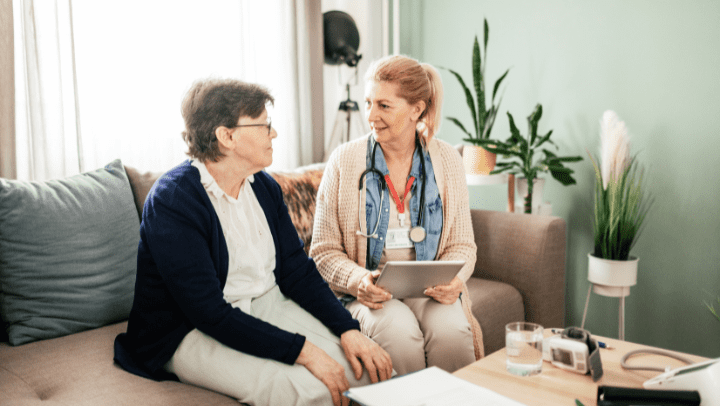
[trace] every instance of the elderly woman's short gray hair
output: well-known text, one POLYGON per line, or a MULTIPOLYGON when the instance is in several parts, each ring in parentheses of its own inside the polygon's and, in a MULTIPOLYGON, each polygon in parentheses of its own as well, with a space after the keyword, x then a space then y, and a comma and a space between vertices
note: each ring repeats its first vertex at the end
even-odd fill
POLYGON ((215 132, 218 127, 234 128, 241 117, 257 118, 265 111, 267 104, 275 102, 266 87, 233 79, 206 79, 197 81, 193 84, 184 97, 181 108, 185 126, 182 136, 188 147, 187 154, 203 162, 210 161, 217 162, 224 156, 219 149, 215 132))

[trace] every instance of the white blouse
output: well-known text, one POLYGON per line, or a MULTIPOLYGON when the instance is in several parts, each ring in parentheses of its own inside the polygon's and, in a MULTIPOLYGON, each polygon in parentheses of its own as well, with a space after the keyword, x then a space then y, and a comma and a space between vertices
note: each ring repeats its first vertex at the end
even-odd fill
POLYGON ((274 274, 276 253, 272 236, 264 212, 257 199, 250 184, 255 179, 252 174, 242 183, 237 200, 222 190, 202 162, 193 159, 192 165, 199 169, 202 183, 218 216, 225 240, 228 248, 229 260, 228 277, 223 292, 225 300, 245 312, 249 312, 252 299, 261 296, 275 286, 276 282, 274 274))

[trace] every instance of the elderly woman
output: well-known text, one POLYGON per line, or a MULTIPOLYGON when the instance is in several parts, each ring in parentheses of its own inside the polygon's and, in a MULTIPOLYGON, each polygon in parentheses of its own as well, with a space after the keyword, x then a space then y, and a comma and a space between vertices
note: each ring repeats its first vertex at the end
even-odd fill
POLYGON ((146 199, 141 224, 136 289, 127 331, 116 338, 114 359, 129 372, 153 379, 175 379, 220 392, 254 405, 291 405, 348 404, 342 393, 350 387, 388 379, 393 372, 389 355, 359 331, 359 326, 321 278, 313 261, 307 257, 289 216, 278 184, 263 169, 272 163, 272 140, 277 136, 265 107, 274 100, 263 87, 234 80, 207 80, 194 83, 181 105, 186 127, 183 136, 192 158, 164 174, 156 183, 146 199))
POLYGON ((318 194, 310 255, 315 261, 321 274, 335 292, 342 297, 353 317, 359 320, 362 331, 388 351, 397 374, 405 374, 430 366, 437 366, 447 371, 454 371, 482 357, 482 335, 479 325, 472 315, 465 283, 473 271, 476 255, 464 172, 460 156, 452 146, 435 138, 441 119, 442 87, 440 76, 435 68, 404 56, 391 56, 373 62, 366 75, 365 110, 372 132, 369 136, 342 145, 334 151, 327 164, 318 194), (426 289, 424 298, 392 299, 390 293, 374 284, 385 263, 392 260, 465 260, 465 266, 449 284, 426 289), (359 179, 363 189, 357 194, 359 179), (381 175, 387 187, 382 186, 381 175))

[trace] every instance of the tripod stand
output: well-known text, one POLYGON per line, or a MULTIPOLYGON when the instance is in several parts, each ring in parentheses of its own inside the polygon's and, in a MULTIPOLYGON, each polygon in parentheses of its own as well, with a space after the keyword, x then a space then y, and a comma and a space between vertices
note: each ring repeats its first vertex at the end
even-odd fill
POLYGON ((325 148, 325 152, 324 161, 327 161, 332 151, 338 146, 353 139, 355 139, 369 132, 369 129, 362 118, 359 111, 358 103, 350 99, 350 85, 346 83, 347 99, 341 102, 339 108, 328 143, 325 148))

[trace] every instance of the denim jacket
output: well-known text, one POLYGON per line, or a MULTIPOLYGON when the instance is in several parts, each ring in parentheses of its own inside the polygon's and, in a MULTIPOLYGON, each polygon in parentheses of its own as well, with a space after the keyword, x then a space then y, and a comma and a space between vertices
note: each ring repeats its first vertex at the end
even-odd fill
MULTIPOLYGON (((413 156, 411 171, 409 175, 415 178, 411 190, 412 195, 409 204, 410 211, 409 216, 411 226, 416 226, 418 222, 420 201, 420 193, 422 189, 422 182, 421 153, 425 163, 425 170, 427 177, 425 189, 425 206, 422 222, 426 232, 426 237, 423 241, 414 243, 416 254, 416 260, 431 260, 435 259, 443 224, 443 215, 442 204, 429 153, 424 148, 416 149, 413 156)), ((387 187, 383 193, 382 206, 378 211, 381 202, 380 189, 380 181, 376 173, 368 173, 365 181, 366 189, 366 222, 369 234, 374 232, 380 213, 380 221, 376 231, 378 238, 369 238, 370 261, 366 265, 367 269, 373 270, 377 268, 381 259, 389 223, 390 209, 393 199, 387 187)), ((385 176, 389 173, 382 150, 378 145, 375 155, 375 168, 385 176)), ((366 158, 366 168, 370 168, 373 147, 375 142, 373 137, 369 137, 366 158)))

